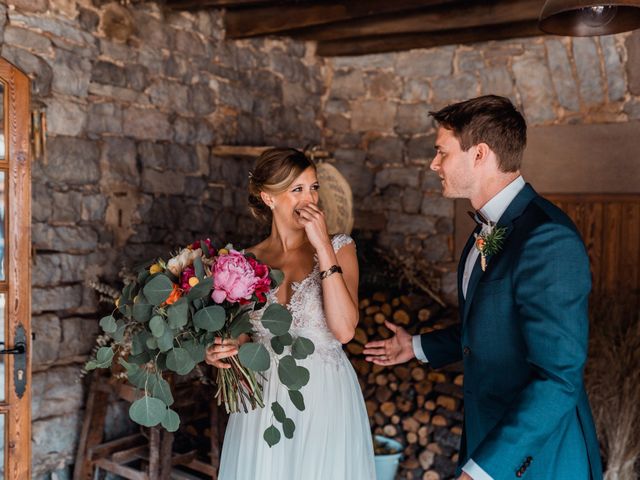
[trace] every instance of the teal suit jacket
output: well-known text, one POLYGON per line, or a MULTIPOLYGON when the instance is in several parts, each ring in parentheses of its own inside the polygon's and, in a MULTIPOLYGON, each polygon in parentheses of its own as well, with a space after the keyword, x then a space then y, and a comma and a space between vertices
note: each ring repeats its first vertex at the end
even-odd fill
POLYGON ((497 225, 507 229, 501 251, 489 258, 486 271, 481 271, 479 258, 470 277, 466 299, 462 297, 462 275, 466 258, 474 243, 473 235, 468 241, 459 264, 458 277, 461 323, 450 328, 421 335, 421 344, 431 367, 438 368, 463 359, 464 365, 464 425, 458 471, 470 458, 496 480, 524 478, 535 480, 600 480, 602 476, 599 448, 591 412, 583 382, 583 370, 587 356, 588 330, 588 297, 591 287, 589 263, 584 245, 573 223, 562 211, 541 197, 527 184, 507 208, 497 225))

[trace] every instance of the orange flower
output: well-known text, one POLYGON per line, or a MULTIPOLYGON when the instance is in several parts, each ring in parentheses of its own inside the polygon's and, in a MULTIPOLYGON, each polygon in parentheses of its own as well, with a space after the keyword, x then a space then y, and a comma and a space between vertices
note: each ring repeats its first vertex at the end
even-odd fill
POLYGON ((177 301, 181 298, 181 291, 177 284, 173 284, 173 289, 171 293, 165 302, 167 305, 171 305, 177 301))
POLYGON ((476 248, 480 251, 482 251, 484 247, 485 243, 485 239, 481 237, 478 237, 476 240, 476 248))

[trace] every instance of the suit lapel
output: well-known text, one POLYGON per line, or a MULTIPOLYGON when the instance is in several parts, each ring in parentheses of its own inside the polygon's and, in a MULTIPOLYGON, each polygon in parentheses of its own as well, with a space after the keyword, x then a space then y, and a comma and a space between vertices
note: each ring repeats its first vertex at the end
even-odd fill
POLYGON ((473 232, 470 236, 463 250, 458 266, 458 286, 459 308, 462 309, 465 302, 465 298, 463 294, 463 283, 464 269, 466 264, 467 258, 471 251, 474 245, 475 241, 475 234, 479 233, 481 229, 481 225, 477 225, 473 232))
MULTIPOLYGON (((525 209, 537 194, 528 182, 509 205, 497 223, 497 227, 507 228, 503 244, 503 248, 505 248, 510 234, 513 230, 513 221, 523 213, 525 209)), ((480 257, 479 255, 473 267, 469 281, 466 298, 463 300, 464 306, 462 320, 466 319, 478 284, 483 274, 480 264, 480 257)), ((459 297, 462 297, 462 287, 460 270, 464 271, 464 265, 466 262, 466 255, 463 263, 461 259, 461 267, 459 264, 459 297)), ((487 269, 489 269, 493 260, 497 258, 489 258, 487 269)), ((474 236, 472 235, 466 245, 473 244, 474 236)), ((468 254, 470 248, 465 250, 468 254)), ((479 227, 475 233, 479 232, 479 227)))

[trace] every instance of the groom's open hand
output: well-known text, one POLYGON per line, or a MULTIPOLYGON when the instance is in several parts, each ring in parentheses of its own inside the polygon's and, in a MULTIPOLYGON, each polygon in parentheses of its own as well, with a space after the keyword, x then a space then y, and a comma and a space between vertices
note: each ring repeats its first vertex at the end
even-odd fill
POLYGON ((412 337, 406 330, 385 320, 385 325, 396 335, 386 340, 375 341, 367 343, 363 352, 366 356, 366 360, 384 366, 393 365, 406 362, 415 357, 412 342, 412 337))

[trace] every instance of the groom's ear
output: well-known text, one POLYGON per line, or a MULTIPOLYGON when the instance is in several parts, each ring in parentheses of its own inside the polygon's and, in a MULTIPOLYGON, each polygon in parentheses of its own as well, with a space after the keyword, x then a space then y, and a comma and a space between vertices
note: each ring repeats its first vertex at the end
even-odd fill
POLYGON ((485 143, 480 143, 475 146, 476 148, 476 152, 474 160, 477 166, 487 161, 490 156, 491 152, 491 148, 485 143))

